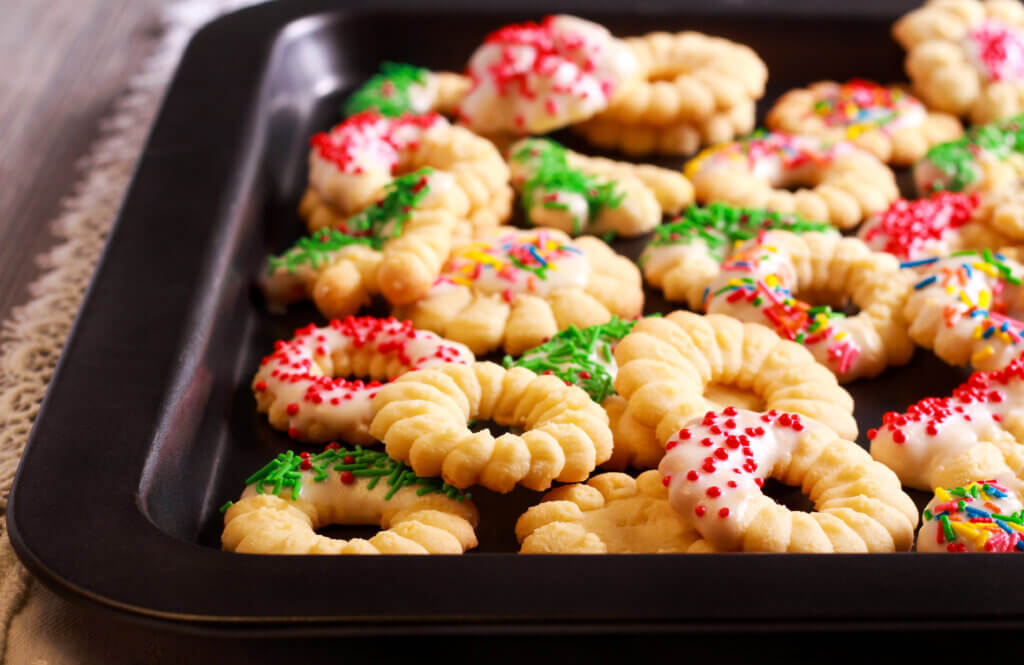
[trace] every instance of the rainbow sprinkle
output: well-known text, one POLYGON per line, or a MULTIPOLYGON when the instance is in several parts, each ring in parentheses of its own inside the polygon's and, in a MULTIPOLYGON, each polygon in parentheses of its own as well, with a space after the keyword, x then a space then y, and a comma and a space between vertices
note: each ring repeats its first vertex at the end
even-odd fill
MULTIPOLYGON (((1007 489, 1001 486, 994 479, 952 488, 935 487, 935 496, 923 513, 924 522, 936 522, 935 544, 950 552, 958 553, 970 551, 985 552, 1024 552, 1024 509, 1006 515, 999 504, 1010 496, 1007 489)), ((918 542, 918 550, 929 549, 924 543, 918 542)))

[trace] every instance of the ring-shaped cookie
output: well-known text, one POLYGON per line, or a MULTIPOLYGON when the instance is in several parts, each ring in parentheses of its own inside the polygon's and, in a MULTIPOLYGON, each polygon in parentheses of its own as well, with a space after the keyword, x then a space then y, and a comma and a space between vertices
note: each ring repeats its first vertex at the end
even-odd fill
POLYGON ((478 362, 471 366, 451 364, 404 374, 380 390, 372 404, 374 414, 369 433, 384 442, 389 456, 407 462, 421 476, 441 475, 447 483, 462 488, 475 483, 499 492, 509 492, 518 484, 536 490, 546 490, 553 480, 576 482, 585 480, 592 470, 611 456, 612 438, 606 413, 581 389, 552 376, 539 376, 523 368, 505 369, 493 363, 478 362), (469 422, 488 419, 503 427, 522 429, 523 434, 508 433, 495 437, 487 430, 470 431, 469 422))
POLYGON ((515 530, 523 553, 659 553, 708 551, 708 546, 695 531, 691 521, 674 510, 668 502, 668 492, 658 471, 649 469, 635 478, 623 473, 611 472, 595 475, 584 484, 561 486, 545 494, 540 503, 530 508, 517 520, 515 530))
POLYGON ((460 220, 465 220, 469 202, 450 174, 427 168, 397 178, 385 187, 385 194, 378 202, 337 226, 318 229, 279 256, 268 259, 268 271, 259 282, 271 307, 281 307, 295 301, 311 298, 325 318, 337 318, 353 314, 370 302, 373 295, 380 293, 393 304, 404 304, 423 296, 437 277, 451 249, 452 239, 460 220))
POLYGON ((848 439, 856 438, 857 426, 852 414, 853 399, 837 382, 834 374, 817 362, 804 346, 782 339, 769 328, 715 313, 704 316, 679 310, 662 318, 650 317, 640 319, 629 334, 617 344, 614 354, 619 368, 613 385, 628 404, 615 425, 616 458, 627 464, 641 468, 654 467, 665 453, 662 444, 686 421, 699 414, 728 405, 793 412, 818 420, 848 439))
POLYGON ((932 145, 956 139, 964 132, 957 117, 945 113, 928 111, 921 102, 897 86, 885 86, 857 78, 841 84, 833 81, 822 81, 785 93, 767 114, 766 123, 770 129, 797 134, 813 135, 829 141, 847 140, 874 155, 884 162, 901 166, 908 166, 922 157, 932 145))
POLYGON ((411 469, 379 452, 364 450, 357 446, 349 450, 333 444, 319 454, 284 452, 247 479, 247 487, 238 501, 224 504, 223 550, 242 553, 267 554, 461 554, 477 545, 474 529, 478 521, 478 511, 466 495, 436 478, 419 478, 411 469), (382 530, 368 540, 359 538, 341 540, 317 534, 315 530, 328 525, 379 525, 382 530))
POLYGON ((931 197, 914 200, 898 199, 885 211, 870 217, 858 230, 857 235, 872 251, 890 253, 902 262, 911 262, 966 249, 979 249, 1004 246, 1011 241, 985 221, 979 209, 980 198, 977 193, 972 194, 945 192, 935 192, 931 197))
POLYGON ((756 105, 752 100, 698 121, 687 121, 666 125, 654 125, 643 123, 628 123, 601 115, 571 126, 571 130, 581 136, 592 145, 605 150, 617 150, 632 157, 640 157, 657 154, 674 156, 693 155, 700 147, 730 141, 753 131, 756 125, 756 105))
POLYGON ((540 134, 586 119, 606 107, 610 99, 626 81, 636 75, 637 63, 632 51, 598 24, 569 15, 550 15, 539 24, 528 22, 506 26, 490 34, 470 58, 466 70, 472 84, 459 106, 459 120, 475 131, 490 135, 503 133, 540 134))
POLYGON ((664 214, 675 214, 693 202, 693 190, 688 180, 679 172, 650 165, 640 165, 584 155, 570 151, 550 139, 529 138, 513 143, 508 152, 513 186, 520 191, 522 204, 528 221, 533 225, 556 228, 572 235, 591 233, 598 235, 609 233, 628 237, 645 233, 658 226, 664 214))
POLYGON ((874 156, 846 142, 829 143, 815 137, 790 135, 778 132, 757 132, 748 138, 707 148, 686 164, 685 172, 694 186, 698 202, 721 201, 742 207, 767 209, 782 212, 796 212, 809 219, 828 221, 842 230, 854 226, 873 213, 883 210, 899 196, 893 172, 874 156), (791 191, 784 188, 798 185, 812 187, 791 191))
POLYGON ((395 308, 395 316, 411 319, 418 328, 431 330, 464 344, 479 355, 500 348, 514 355, 541 343, 559 331, 574 325, 581 328, 608 322, 612 317, 635 318, 642 310, 643 294, 639 269, 628 259, 619 255, 600 239, 590 236, 571 239, 562 231, 540 227, 529 230, 502 228, 496 234, 454 249, 439 279, 423 298, 413 303, 395 308))
POLYGON ((666 299, 673 302, 686 302, 691 309, 702 308, 706 287, 719 272, 719 267, 736 245, 754 238, 762 231, 773 229, 786 230, 794 233, 825 232, 832 230, 829 224, 807 221, 795 214, 785 214, 758 209, 737 208, 723 203, 713 203, 706 207, 691 206, 681 216, 657 227, 653 238, 643 252, 639 260, 646 282, 662 291, 666 299))
POLYGON ((923 399, 912 405, 904 413, 886 412, 879 427, 868 431, 871 455, 894 471, 906 486, 927 491, 940 487, 956 487, 975 481, 996 479, 1018 493, 1024 488, 1024 407, 1024 359, 1016 357, 1003 369, 987 372, 975 372, 948 397, 923 399))
POLYGON ((951 553, 980 552, 997 553, 1024 552, 1024 507, 1018 494, 1001 485, 998 481, 992 479, 949 488, 937 487, 922 515, 922 525, 917 538, 916 550, 920 552, 947 552, 951 553))
POLYGON ((991 370, 1003 367, 1024 350, 1024 308, 1020 305, 1024 299, 1024 266, 988 249, 956 252, 946 257, 937 257, 904 263, 905 267, 917 268, 919 278, 904 306, 904 318, 909 324, 909 335, 920 345, 933 350, 937 356, 952 365, 965 365, 969 363, 976 369, 991 370))
POLYGON ((819 362, 835 373, 840 383, 847 383, 858 378, 876 376, 888 366, 907 363, 915 350, 901 315, 910 290, 909 281, 896 258, 886 253, 872 252, 860 239, 829 233, 810 232, 802 234, 773 230, 760 233, 758 237, 740 245, 720 266, 719 272, 709 283, 703 305, 708 313, 723 314, 769 327, 783 338, 802 344, 819 362), (826 304, 813 305, 799 298, 807 292, 818 302, 830 302, 844 306, 849 302, 860 309, 855 315, 848 316, 826 304))
POLYGON ((407 371, 452 363, 466 365, 474 362, 474 355, 463 345, 443 339, 431 332, 415 329, 409 321, 350 316, 342 320, 333 320, 325 327, 318 328, 312 324, 298 330, 290 341, 277 341, 273 354, 265 356, 251 383, 259 412, 266 412, 272 427, 287 432, 292 439, 320 443, 338 439, 357 444, 372 444, 377 441, 368 433, 371 416, 371 400, 380 391, 381 383, 407 371), (347 378, 352 376, 368 377, 369 381, 347 378))
POLYGON ((1016 184, 1024 174, 1024 115, 1019 115, 986 125, 971 127, 961 138, 933 146, 914 167, 913 176, 918 193, 924 196, 937 191, 994 191, 1008 185, 1016 184))
POLYGON ((894 24, 892 32, 897 41, 907 50, 905 69, 913 84, 914 90, 931 108, 961 116, 969 115, 973 123, 984 123, 1024 111, 1024 9, 1019 2, 1011 0, 931 0, 923 6, 907 14, 894 24))
POLYGON ((902 489, 896 474, 873 459, 864 449, 821 424, 802 420, 799 415, 772 410, 760 413, 728 407, 720 412, 711 411, 692 419, 665 441, 666 453, 658 468, 668 487, 669 501, 674 509, 693 520, 694 527, 715 550, 769 552, 883 552, 910 550, 918 518, 917 507, 902 489), (814 512, 793 511, 765 495, 761 489, 765 478, 773 478, 785 484, 799 487, 814 505, 814 512))
POLYGON ((657 126, 676 125, 682 122, 697 122, 759 99, 763 95, 768 73, 766 65, 753 50, 742 44, 692 31, 678 33, 656 32, 623 40, 638 60, 640 76, 628 82, 598 117, 626 124, 642 123, 657 126))
POLYGON ((309 159, 309 184, 299 206, 299 215, 305 219, 310 231, 335 226, 380 198, 384 187, 397 175, 427 166, 450 173, 469 200, 468 219, 472 228, 463 229, 464 235, 480 229, 496 226, 510 217, 512 196, 508 167, 497 148, 490 141, 474 134, 466 128, 453 125, 436 113, 387 118, 371 110, 350 117, 327 132, 318 133, 312 137, 309 159))

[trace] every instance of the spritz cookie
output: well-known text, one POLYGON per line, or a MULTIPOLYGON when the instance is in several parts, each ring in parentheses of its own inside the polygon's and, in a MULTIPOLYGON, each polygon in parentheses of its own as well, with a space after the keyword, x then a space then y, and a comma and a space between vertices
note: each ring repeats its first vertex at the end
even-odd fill
POLYGON ((707 286, 719 272, 719 266, 738 244, 755 238, 760 232, 772 229, 786 230, 793 233, 820 232, 835 232, 827 223, 808 221, 795 214, 786 214, 758 209, 737 208, 724 203, 713 203, 706 207, 691 206, 679 217, 655 228, 655 234, 638 261, 648 284, 663 291, 665 298, 673 302, 684 302, 693 310, 702 308, 707 286))
POLYGON ((871 214, 883 210, 899 196, 893 172, 874 156, 846 142, 831 143, 815 137, 799 136, 776 132, 758 132, 748 138, 707 148, 685 165, 685 172, 695 187, 697 198, 701 203, 720 201, 743 207, 798 213, 809 219, 827 221, 841 229, 853 227, 871 214), (794 191, 785 188, 793 186, 807 186, 794 191))
POLYGON ((453 236, 461 220, 465 219, 470 204, 450 173, 425 168, 395 179, 385 187, 384 197, 359 213, 335 225, 317 229, 280 255, 269 259, 266 273, 260 278, 260 285, 271 307, 278 308, 299 300, 312 299, 325 317, 336 318, 354 314, 380 292, 393 305, 410 302, 424 295, 437 277, 451 249, 453 236))
POLYGON ((709 283, 703 305, 704 311, 726 315, 767 326, 784 338, 801 344, 813 354, 817 361, 834 372, 841 383, 878 375, 888 366, 905 364, 915 351, 901 314, 911 287, 896 258, 886 253, 873 252, 860 240, 831 233, 793 233, 775 230, 765 232, 739 246, 719 267, 719 272, 709 283), (814 300, 855 305, 860 311, 849 317, 827 304, 814 305, 799 298, 809 292, 814 300))
POLYGON ((435 113, 387 118, 371 109, 352 116, 329 131, 313 135, 309 160, 309 184, 298 209, 310 231, 334 226, 375 202, 395 176, 427 166, 450 173, 469 200, 468 219, 471 226, 462 232, 467 236, 476 230, 496 226, 510 216, 512 199, 508 167, 497 148, 489 141, 462 127, 452 125, 443 117, 435 113))
POLYGON ((459 120, 475 131, 484 134, 541 134, 588 118, 607 107, 610 99, 637 71, 636 57, 628 47, 598 24, 568 15, 551 15, 539 23, 528 22, 506 26, 490 34, 470 58, 466 69, 472 85, 459 106, 459 120))
POLYGON ((523 553, 674 553, 707 551, 707 546, 694 529, 692 522, 672 508, 668 500, 668 492, 657 470, 648 470, 633 478, 623 473, 611 472, 595 475, 585 483, 559 487, 546 493, 539 504, 528 509, 517 521, 515 529, 523 553))
POLYGON ((879 427, 868 431, 871 455, 895 471, 904 485, 929 492, 937 487, 956 487, 975 481, 996 479, 1014 491, 1020 491, 1024 485, 1020 479, 1024 466, 1024 368, 1024 362, 1019 356, 1002 369, 989 372, 976 372, 947 398, 928 397, 910 406, 904 413, 890 412, 885 414, 879 427))
POLYGON ((643 292, 639 270, 630 260, 615 253, 607 244, 591 235, 573 239, 557 229, 537 228, 530 230, 502 228, 492 235, 454 249, 441 275, 424 297, 413 303, 396 308, 395 316, 411 319, 416 327, 434 331, 460 342, 481 355, 500 348, 514 356, 539 344, 572 325, 581 328, 608 322, 614 317, 635 318, 642 312, 643 292))
POLYGON ((952 553, 979 552, 999 553, 1008 552, 1024 552, 1024 511, 1019 494, 1000 485, 998 481, 992 479, 949 488, 937 487, 932 498, 923 512, 922 526, 918 534, 916 550, 920 552, 948 552, 952 553))
POLYGON ((1022 314, 1024 266, 1002 255, 986 250, 962 250, 945 257, 936 257, 909 262, 903 265, 917 270, 917 280, 905 305, 904 316, 909 325, 909 335, 920 345, 933 350, 938 357, 953 365, 972 365, 975 369, 990 370, 1002 368, 1023 350, 1024 321, 1019 318, 1022 314))
POLYGON ((317 443, 340 439, 351 443, 372 444, 376 441, 369 434, 370 402, 386 381, 404 372, 448 363, 471 364, 476 359, 464 345, 443 339, 432 332, 417 330, 407 321, 350 316, 342 320, 332 320, 327 326, 318 328, 312 324, 296 331, 292 340, 275 342, 274 352, 264 358, 251 383, 259 412, 267 413, 271 426, 289 433, 290 438, 317 443))
POLYGON ((388 456, 408 463, 419 476, 442 476, 445 482, 462 489, 476 483, 498 492, 509 492, 517 485, 545 491, 553 481, 574 482, 585 480, 593 469, 611 456, 612 438, 606 413, 581 389, 552 376, 539 376, 523 368, 507 369, 490 362, 478 362, 471 366, 450 364, 403 374, 379 391, 372 404, 370 434, 384 442, 388 456), (487 420, 514 431, 495 437, 489 430, 471 431, 469 422, 487 420))
POLYGON ((623 40, 638 60, 640 76, 626 84, 599 117, 625 124, 644 124, 654 126, 667 126, 702 121, 740 106, 751 104, 763 95, 768 74, 766 65, 753 50, 742 44, 692 31, 675 33, 655 32, 623 40))
POLYGON ((932 0, 903 17, 893 26, 893 36, 907 51, 905 66, 915 91, 931 108, 961 116, 970 116, 972 123, 985 123, 1024 111, 1024 7, 1015 0, 932 0))
POLYGON ((343 107, 343 112, 346 117, 366 111, 373 110, 387 117, 400 117, 408 113, 419 115, 431 112, 437 112, 447 116, 453 115, 471 85, 469 77, 447 72, 433 72, 427 69, 401 63, 383 62, 375 75, 349 96, 343 107))
POLYGON ((693 201, 693 187, 680 172, 649 165, 639 165, 583 155, 570 151, 549 139, 527 138, 513 144, 508 151, 513 186, 519 190, 527 219, 532 225, 556 228, 571 234, 591 233, 599 235, 610 232, 627 237, 646 233, 659 224, 663 215, 677 213, 693 201))
POLYGON ((769 328, 718 314, 700 315, 679 310, 663 318, 647 317, 639 320, 629 334, 618 343, 614 353, 618 368, 613 386, 627 404, 617 423, 615 456, 624 464, 646 469, 655 466, 664 454, 663 443, 687 420, 705 412, 731 406, 750 409, 797 413, 828 425, 842 437, 853 440, 857 433, 852 398, 838 383, 834 374, 817 362, 805 346, 781 338, 769 328), (631 436, 619 436, 631 431, 631 436))
POLYGON ((379 452, 331 445, 320 454, 284 452, 247 479, 247 487, 238 501, 225 503, 222 548, 227 551, 255 554, 460 554, 478 545, 474 530, 479 513, 467 495, 436 478, 420 478, 408 467, 379 452), (343 540, 317 534, 315 530, 329 525, 378 525, 382 530, 368 540, 360 538, 343 540))
POLYGON ((844 83, 825 81, 814 83, 806 88, 792 90, 783 95, 768 113, 766 125, 773 130, 815 136, 830 141, 846 140, 874 155, 884 162, 906 167, 921 158, 932 145, 958 138, 964 131, 956 116, 945 113, 928 111, 922 103, 899 87, 882 85, 857 78, 844 83))
POLYGON ((759 552, 886 552, 910 550, 918 517, 916 505, 902 490, 898 477, 854 442, 842 438, 826 426, 793 414, 771 410, 761 413, 729 407, 719 412, 711 411, 690 420, 665 441, 666 453, 658 468, 668 488, 669 503, 682 515, 693 520, 694 527, 715 550, 759 552), (793 511, 761 492, 766 477, 800 488, 814 505, 814 512, 793 511))

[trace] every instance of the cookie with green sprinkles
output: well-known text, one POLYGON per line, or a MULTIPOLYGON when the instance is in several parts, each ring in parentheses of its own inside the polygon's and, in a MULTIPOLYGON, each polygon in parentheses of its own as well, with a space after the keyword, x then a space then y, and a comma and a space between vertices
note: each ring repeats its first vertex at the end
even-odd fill
POLYGON ((410 302, 423 295, 437 277, 450 249, 453 232, 468 209, 466 198, 449 173, 427 167, 393 179, 377 202, 361 212, 335 224, 316 229, 280 255, 270 257, 260 285, 271 307, 280 308, 295 301, 312 298, 322 313, 329 318, 340 318, 354 313, 379 292, 393 305, 410 302))
POLYGON ((509 161, 513 184, 519 191, 527 219, 532 225, 556 228, 571 234, 592 233, 598 235, 609 233, 630 237, 648 232, 658 224, 664 214, 674 214, 693 201, 692 188, 684 176, 678 172, 653 166, 639 165, 586 156, 570 151, 550 139, 528 138, 513 144, 509 150, 509 161))
POLYGON ((914 167, 914 178, 918 193, 925 196, 937 191, 967 192, 980 191, 992 191, 1021 177, 1024 173, 1024 115, 1018 115, 994 123, 972 127, 961 138, 934 146, 914 167))
POLYGON ((345 117, 369 110, 375 110, 385 117, 399 117, 407 113, 421 114, 433 111, 449 115, 453 114, 471 85, 469 78, 457 74, 445 72, 432 72, 427 69, 407 64, 386 61, 381 64, 379 71, 348 97, 342 108, 345 117))
POLYGON ((221 543, 225 550, 244 553, 288 554, 462 553, 477 545, 474 529, 479 515, 469 496, 438 478, 419 477, 412 469, 381 452, 331 443, 320 453, 286 451, 247 478, 247 487, 237 502, 228 502, 222 508, 225 524, 221 543), (315 530, 328 525, 379 525, 382 531, 369 539, 340 540, 317 534, 315 530))
POLYGON ((663 291, 667 300, 675 302, 682 301, 695 310, 702 306, 706 286, 719 272, 719 266, 738 244, 752 239, 765 230, 783 230, 798 234, 811 232, 834 233, 833 227, 823 222, 809 221, 797 214, 773 212, 761 209, 740 208, 723 203, 713 203, 705 207, 691 206, 677 218, 656 228, 655 235, 642 254, 639 262, 647 282, 663 291))

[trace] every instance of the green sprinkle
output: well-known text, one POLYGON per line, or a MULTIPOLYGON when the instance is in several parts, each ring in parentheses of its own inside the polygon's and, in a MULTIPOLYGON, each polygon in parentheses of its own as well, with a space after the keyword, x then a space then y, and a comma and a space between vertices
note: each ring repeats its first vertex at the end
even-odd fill
MULTIPOLYGON (((528 219, 531 211, 538 202, 545 208, 568 210, 568 205, 550 197, 557 194, 579 195, 585 199, 587 206, 587 222, 595 219, 601 210, 618 208, 625 196, 625 192, 620 191, 616 181, 600 182, 598 178, 570 166, 568 162, 568 152, 562 145, 548 139, 529 139, 510 158, 525 165, 531 173, 522 186, 522 203, 528 219)), ((574 234, 580 233, 582 220, 574 220, 574 234)))
POLYGON ((361 244, 380 250, 386 241, 401 235, 404 224, 430 190, 426 180, 434 169, 424 168, 394 179, 386 188, 382 199, 362 212, 348 219, 338 228, 323 228, 299 240, 295 245, 280 256, 268 258, 268 274, 283 268, 292 273, 304 263, 314 270, 330 262, 334 253, 345 247, 355 244, 361 244))
POLYGON ((558 333, 547 342, 526 352, 518 359, 506 355, 503 361, 505 367, 523 367, 539 374, 548 372, 562 380, 580 387, 599 403, 614 392, 614 380, 608 365, 613 365, 614 359, 611 348, 634 327, 636 321, 627 321, 614 317, 608 323, 582 329, 572 326, 558 333))
POLYGON ((951 525, 948 515, 944 514, 940 516, 940 522, 944 532, 945 537, 948 542, 953 542, 957 540, 956 535, 951 525))
POLYGON ((428 70, 406 64, 391 62, 383 62, 379 71, 351 95, 343 107, 343 114, 347 117, 366 110, 376 109, 382 116, 397 117, 410 112, 415 113, 424 109, 413 109, 410 93, 410 88, 417 85, 426 86, 430 74, 428 70))
POLYGON ((978 158, 982 156, 1001 161, 1008 159, 1012 154, 1024 152, 1024 115, 1019 115, 987 125, 972 127, 961 138, 934 146, 928 151, 923 159, 947 177, 936 180, 929 185, 933 191, 961 191, 979 179, 982 173, 978 158))
POLYGON ((926 509, 925 509, 923 513, 923 515, 925 519, 925 521, 931 521, 932 519, 932 514, 930 510, 926 509))
POLYGON ((737 208, 717 201, 706 207, 691 206, 678 217, 670 222, 655 228, 655 236, 648 247, 655 247, 703 242, 712 257, 721 262, 731 252, 735 243, 744 241, 756 236, 762 230, 778 229, 798 233, 830 231, 832 227, 828 223, 810 222, 795 214, 786 214, 758 209, 737 208))
POLYGON ((234 503, 232 500, 229 500, 226 502, 219 508, 219 512, 222 514, 226 512, 234 503))
MULTIPOLYGON (((441 493, 460 502, 469 496, 440 478, 419 478, 410 467, 389 457, 383 452, 363 449, 360 445, 350 449, 345 448, 327 449, 317 455, 306 458, 310 461, 310 474, 314 482, 326 482, 330 476, 325 469, 330 468, 336 471, 348 471, 358 478, 370 478, 365 488, 370 491, 384 478, 389 490, 385 496, 385 500, 390 500, 396 492, 407 486, 418 485, 417 494, 441 493), (345 462, 346 458, 351 458, 352 462, 345 462)), ((301 468, 304 458, 290 450, 279 455, 247 479, 246 484, 253 485, 256 492, 260 494, 269 492, 279 496, 288 488, 293 501, 299 498, 304 477, 301 468)), ((230 506, 229 502, 222 508, 222 512, 230 506)), ((336 482, 340 482, 338 476, 334 476, 336 482)))

